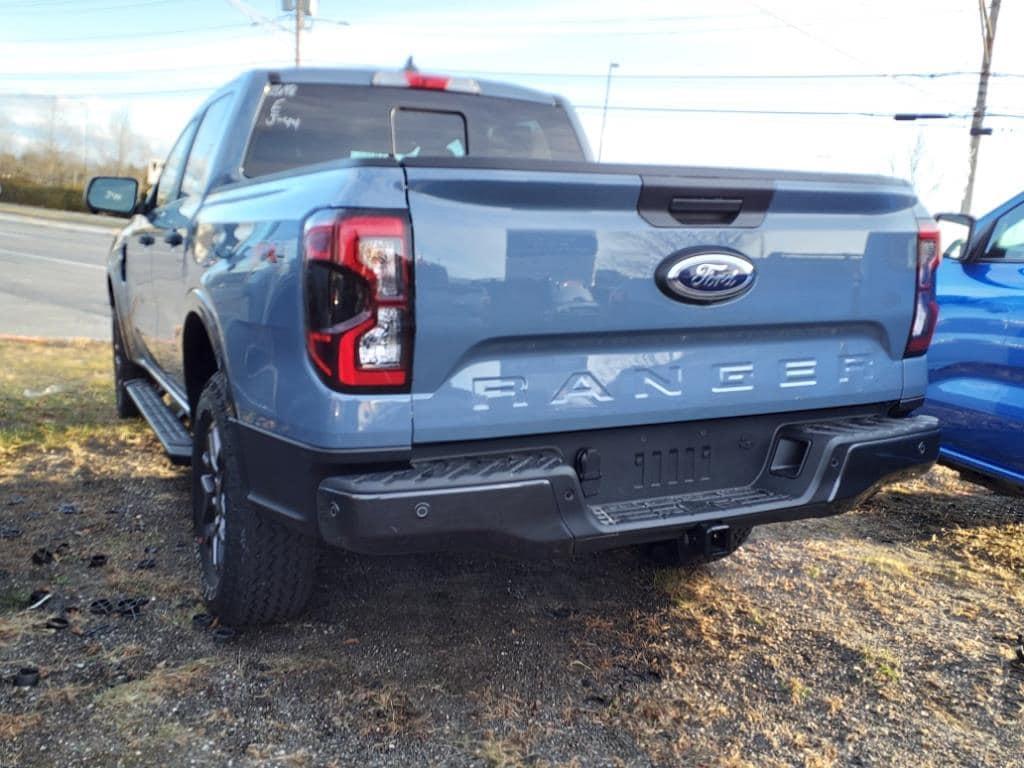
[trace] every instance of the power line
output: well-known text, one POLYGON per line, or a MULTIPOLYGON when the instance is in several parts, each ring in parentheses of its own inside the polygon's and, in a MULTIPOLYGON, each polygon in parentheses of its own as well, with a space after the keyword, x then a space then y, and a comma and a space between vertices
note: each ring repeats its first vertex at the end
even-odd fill
POLYGON ((50 94, 17 92, 0 93, 0 98, 9 98, 45 100, 101 99, 142 98, 147 97, 188 94, 193 93, 212 93, 218 86, 212 87, 198 87, 174 89, 114 92, 95 92, 50 94))
MULTIPOLYGON (((62 9, 58 11, 62 16, 90 14, 96 12, 110 10, 124 11, 171 3, 180 4, 182 0, 143 0, 136 2, 131 2, 124 4, 87 7, 77 7, 73 9, 62 9)), ((13 12, 6 9, 12 6, 6 6, 2 9, 5 16, 24 15, 37 15, 40 9, 37 3, 23 6, 15 6, 13 12)))
POLYGON ((760 5, 752 0, 748 0, 749 4, 758 10, 764 15, 777 21, 786 27, 791 29, 804 36, 813 42, 859 64, 865 64, 864 60, 858 56, 836 45, 813 34, 803 27, 780 15, 760 5))
MULTIPOLYGON (((219 46, 227 41, 243 40, 255 42, 273 42, 269 39, 279 30, 272 30, 259 26, 247 26, 243 32, 218 35, 216 41, 219 46)), ((118 47, 116 52, 120 56, 135 54, 146 54, 148 58, 157 58, 162 54, 172 53, 179 54, 183 44, 171 41, 169 44, 155 43, 141 47, 133 46, 126 49, 118 47)), ((167 68, 159 71, 176 71, 178 68, 167 68)), ((67 76, 78 77, 82 73, 71 73, 67 76)), ((190 44, 185 42, 186 47, 190 44)))
MULTIPOLYGON (((837 111, 802 109, 757 109, 709 107, 678 107, 627 105, 608 105, 608 111, 677 114, 709 114, 792 117, 840 117, 893 119, 897 113, 866 110, 837 111)), ((0 98, 38 99, 64 99, 69 100, 89 98, 99 99, 144 98, 173 95, 212 93, 216 87, 191 87, 187 88, 135 91, 47 94, 19 92, 0 93, 0 98)), ((932 114, 937 119, 971 119, 972 113, 942 112, 932 114)), ((987 117, 1007 119, 1024 119, 1024 114, 1008 112, 990 112, 987 117)), ((604 110, 604 105, 588 104, 578 104, 574 107, 579 110, 604 110)))
MULTIPOLYGON (((609 105, 607 109, 613 111, 689 114, 729 114, 752 115, 785 116, 859 117, 885 118, 893 119, 893 113, 870 111, 795 110, 730 108, 672 107, 636 106, 630 105, 609 105)), ((602 105, 578 104, 573 106, 578 110, 599 110, 603 109, 602 105)), ((952 114, 941 113, 941 118, 953 117, 952 114)))
POLYGON ((97 40, 113 40, 158 37, 180 34, 189 34, 227 29, 233 29, 253 26, 251 23, 236 23, 208 26, 204 27, 151 32, 124 33, 112 35, 88 36, 79 36, 60 38, 40 38, 13 40, 0 40, 0 43, 7 44, 74 42, 97 40))
POLYGON ((8 73, 7 78, 11 80, 46 80, 50 79, 65 80, 72 77, 77 81, 112 78, 110 79, 133 78, 145 75, 173 72, 219 72, 226 69, 240 72, 247 68, 269 68, 280 64, 271 65, 266 58, 256 61, 226 61, 221 63, 176 67, 165 67, 138 69, 133 69, 129 71, 118 70, 98 71, 88 73, 68 71, 63 72, 23 73, 8 73))
MULTIPOLYGON (((938 72, 906 72, 886 73, 874 72, 852 73, 784 73, 772 74, 760 73, 752 74, 734 73, 712 74, 616 74, 615 80, 691 81, 830 80, 840 80, 917 78, 931 80, 961 77, 977 77, 980 72, 967 70, 938 72)), ((51 78, 61 79, 71 77, 86 79, 103 76, 132 77, 139 74, 186 71, 220 70, 225 68, 258 67, 265 65, 265 60, 239 62, 229 62, 178 67, 161 67, 130 70, 60 71, 7 74, 11 78, 37 80, 51 78)), ((606 73, 515 72, 511 71, 455 70, 441 68, 442 73, 491 77, 517 77, 545 79, 606 79, 606 73)), ((992 72, 991 78, 1024 78, 1024 73, 1002 72, 992 72)), ((325 59, 310 59, 311 63, 326 63, 325 59)), ((238 39, 247 35, 240 35, 229 39, 238 39)))
MULTIPOLYGON (((913 78, 932 80, 962 77, 977 77, 980 72, 971 70, 955 70, 934 72, 901 72, 807 73, 720 73, 698 74, 616 74, 615 80, 651 81, 730 81, 793 80, 797 81, 816 80, 857 80, 913 78)), ((88 79, 101 76, 116 76, 131 77, 138 74, 185 71, 220 70, 229 67, 260 67, 265 61, 246 61, 196 65, 184 67, 160 67, 130 70, 102 70, 88 71, 76 70, 8 74, 8 77, 26 79, 69 78, 88 79)), ((443 73, 492 77, 514 77, 548 79, 587 79, 604 80, 607 73, 494 71, 484 70, 464 70, 440 68, 443 73)), ((991 78, 1024 78, 1024 73, 1008 72, 992 72, 991 78)), ((310 59, 311 63, 326 64, 326 59, 310 59)), ((239 35, 226 39, 239 39, 248 35, 239 35)))
MULTIPOLYGON (((846 73, 759 73, 753 74, 733 73, 711 74, 616 74, 615 80, 794 80, 890 79, 907 78, 936 79, 959 77, 976 77, 980 73, 976 71, 962 70, 938 72, 896 72, 892 73, 876 72, 846 73)), ((504 77, 526 77, 546 79, 605 79, 606 73, 493 71, 481 70, 445 70, 453 74, 504 77)), ((1024 73, 992 73, 991 77, 1024 78, 1024 73)))
MULTIPOLYGON (((858 117, 895 119, 897 113, 874 111, 785 110, 773 109, 674 107, 636 106, 628 105, 609 105, 607 109, 613 111, 691 114, 722 114, 745 115, 826 117, 858 117)), ((972 119, 972 113, 933 113, 928 116, 937 119, 972 119)), ((990 117, 1024 119, 1024 114, 1004 113, 989 113, 990 117)), ((573 106, 578 110, 604 110, 603 105, 577 104, 573 106)))
POLYGON ((42 8, 54 6, 71 5, 82 5, 81 0, 26 0, 17 2, 0 4, 0 9, 6 11, 7 9, 30 8, 42 8))

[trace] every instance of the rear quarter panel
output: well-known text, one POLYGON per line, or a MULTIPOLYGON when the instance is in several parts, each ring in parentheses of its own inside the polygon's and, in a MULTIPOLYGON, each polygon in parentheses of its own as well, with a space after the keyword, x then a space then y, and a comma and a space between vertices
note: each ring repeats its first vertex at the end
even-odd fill
POLYGON ((316 209, 345 206, 405 210, 404 177, 399 166, 364 166, 341 163, 224 187, 206 198, 196 220, 194 248, 188 268, 189 300, 194 311, 215 318, 216 328, 208 329, 218 337, 238 416, 242 422, 287 438, 322 448, 404 448, 410 445, 412 418, 409 394, 348 396, 325 387, 311 367, 306 353, 301 244, 303 220, 316 209))

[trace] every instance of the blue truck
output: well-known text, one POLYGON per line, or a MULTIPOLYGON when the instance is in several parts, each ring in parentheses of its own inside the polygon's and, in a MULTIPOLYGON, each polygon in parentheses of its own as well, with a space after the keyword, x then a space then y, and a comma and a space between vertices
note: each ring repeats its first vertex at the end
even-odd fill
POLYGON ((967 477, 1002 492, 1020 494, 1024 489, 1024 193, 1007 201, 977 220, 958 214, 940 214, 938 218, 950 221, 954 229, 937 275, 937 297, 940 307, 940 317, 929 358, 930 378, 925 411, 940 418, 942 429, 941 461, 961 471, 967 477))
POLYGON ((192 465, 192 506, 203 593, 211 611, 229 623, 265 623, 298 615, 313 587, 317 547, 324 543, 367 554, 469 549, 547 557, 642 545, 672 563, 702 563, 734 552, 756 524, 841 513, 886 480, 924 469, 938 456, 937 419, 916 414, 927 385, 926 352, 935 323, 934 272, 940 256, 937 229, 906 183, 885 177, 594 163, 572 108, 559 97, 508 85, 404 71, 292 70, 248 72, 216 92, 194 115, 171 150, 157 184, 140 200, 134 179, 96 177, 85 192, 92 211, 130 218, 110 251, 108 279, 118 413, 148 419, 171 459, 192 465))

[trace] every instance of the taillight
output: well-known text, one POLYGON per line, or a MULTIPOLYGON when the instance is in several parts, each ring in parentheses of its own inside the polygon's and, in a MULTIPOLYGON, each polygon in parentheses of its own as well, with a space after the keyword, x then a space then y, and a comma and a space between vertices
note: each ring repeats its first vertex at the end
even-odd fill
POLYGON ((307 350, 311 361, 325 383, 338 390, 374 390, 403 391, 409 387, 412 348, 411 257, 407 218, 392 214, 338 212, 319 213, 306 222, 304 240, 307 350))
POLYGON ((938 318, 939 308, 936 296, 936 273, 941 259, 940 236, 938 228, 931 220, 919 221, 917 248, 916 282, 914 312, 912 324, 905 350, 904 357, 913 357, 925 354, 931 342, 938 318))
POLYGON ((480 87, 478 82, 470 78, 425 74, 415 70, 404 70, 402 71, 382 71, 375 73, 372 79, 372 84, 376 86, 398 87, 459 92, 466 93, 480 93, 480 87))

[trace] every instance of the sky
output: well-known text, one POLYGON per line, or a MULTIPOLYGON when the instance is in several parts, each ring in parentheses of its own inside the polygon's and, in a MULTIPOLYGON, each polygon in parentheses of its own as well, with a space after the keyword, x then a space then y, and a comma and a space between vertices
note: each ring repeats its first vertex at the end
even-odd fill
MULTIPOLYGON (((303 65, 399 68, 411 54, 422 71, 474 75, 560 93, 576 105, 591 143, 605 161, 883 173, 910 178, 930 211, 959 210, 966 179, 970 120, 966 117, 898 123, 891 114, 913 112, 968 116, 973 109, 982 52, 977 3, 971 0, 751 0, 553 0, 492 3, 443 0, 431 2, 321 0, 312 27, 301 36, 303 65), (609 65, 614 62, 607 118, 602 142, 602 111, 609 65)), ((248 67, 292 65, 295 35, 252 17, 266 17, 290 25, 277 0, 0 0, 0 114, 27 136, 47 97, 56 96, 64 120, 82 129, 83 141, 102 132, 113 112, 128 109, 134 126, 163 153, 207 94, 248 67)), ((973 212, 980 214, 1021 191, 1024 121, 1024 3, 1004 0, 998 28, 989 98, 991 136, 982 138, 973 212)))

